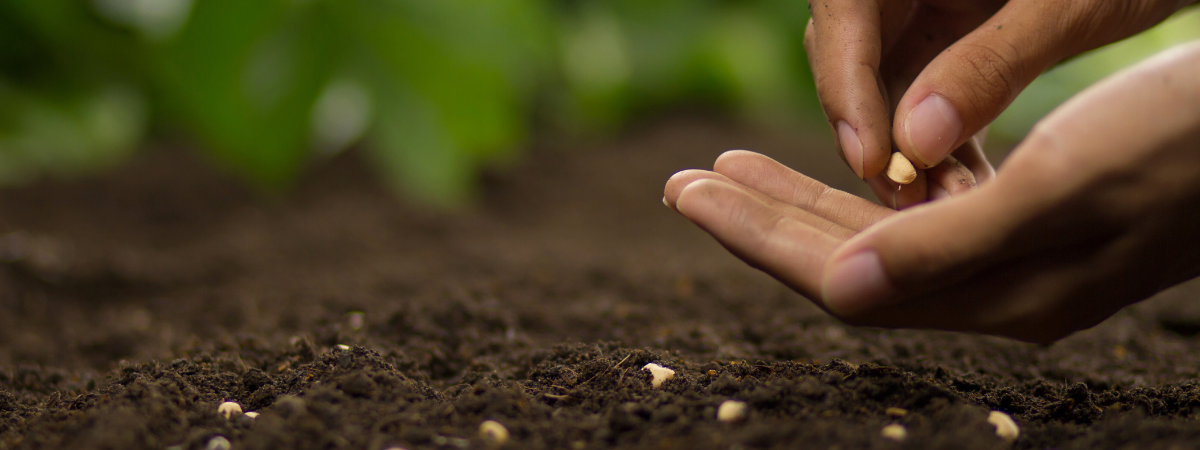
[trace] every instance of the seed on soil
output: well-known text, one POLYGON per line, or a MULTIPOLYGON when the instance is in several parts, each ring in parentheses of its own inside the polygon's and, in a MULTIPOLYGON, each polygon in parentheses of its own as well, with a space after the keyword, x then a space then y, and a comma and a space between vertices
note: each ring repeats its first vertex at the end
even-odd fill
POLYGON ((491 446, 498 447, 504 444, 509 439, 509 432, 503 425, 496 421, 492 420, 488 420, 481 423, 479 430, 481 438, 491 446))
POLYGON ((907 430, 903 425, 897 424, 891 424, 886 426, 880 431, 883 438, 895 441, 902 441, 906 439, 907 435, 907 430))
POLYGON ((717 413, 717 419, 722 422, 731 423, 743 420, 747 414, 747 405, 745 402, 734 400, 725 400, 719 407, 717 413))
POLYGON ((651 384, 653 388, 658 388, 667 380, 674 378, 675 372, 674 370, 664 367, 654 363, 649 363, 643 367, 643 369, 650 372, 652 376, 651 384))
POLYGON ((222 415, 228 420, 231 416, 242 414, 242 409, 239 404, 235 402, 231 402, 227 401, 219 405, 217 410, 218 414, 222 415))
POLYGON ((259 413, 257 412, 252 411, 248 412, 245 412, 244 415, 249 418, 254 419, 258 417, 259 413))
POLYGON ((1008 414, 1000 411, 991 411, 987 419, 988 423, 996 427, 996 435, 1006 442, 1014 442, 1019 438, 1020 432, 1018 426, 1008 414))
POLYGON ((339 344, 335 347, 339 350, 350 350, 351 348, 349 346, 341 344, 339 344))
POLYGON ((885 410, 885 414, 889 416, 896 417, 904 417, 907 415, 908 411, 902 408, 894 407, 890 407, 885 410))
POLYGON ((232 446, 229 440, 222 436, 218 435, 211 438, 207 443, 205 447, 206 450, 230 450, 232 446))
POLYGON ((894 182, 903 185, 911 184, 916 178, 917 174, 913 165, 904 155, 898 152, 893 152, 891 156, 886 172, 887 177, 894 182))

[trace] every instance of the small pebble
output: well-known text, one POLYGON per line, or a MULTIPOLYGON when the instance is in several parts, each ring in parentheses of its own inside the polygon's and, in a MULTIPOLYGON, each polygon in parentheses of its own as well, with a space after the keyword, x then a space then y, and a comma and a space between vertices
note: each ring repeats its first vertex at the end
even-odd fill
POLYGON ((907 435, 907 430, 903 425, 897 424, 891 424, 886 426, 880 431, 883 438, 895 441, 902 441, 906 439, 907 435))
POLYGON ((996 435, 1006 442, 1014 442, 1019 438, 1020 432, 1018 426, 1008 414, 1000 411, 991 411, 987 419, 988 422, 996 427, 996 435))
POLYGON ((674 370, 664 367, 654 363, 649 363, 642 368, 642 369, 650 372, 652 376, 652 388, 658 388, 667 380, 674 378, 675 372, 674 370))
POLYGON ((747 414, 747 405, 745 402, 733 400, 725 400, 719 407, 717 413, 717 419, 722 422, 731 423, 743 420, 747 414))
POLYGON ((509 439, 509 432, 503 425, 496 421, 492 420, 488 420, 481 423, 479 428, 479 432, 482 438, 489 446, 498 447, 503 445, 509 439))
POLYGON ((249 412, 245 412, 244 415, 252 419, 256 418, 260 415, 259 414, 258 412, 251 411, 249 412))
POLYGON ((709 377, 715 377, 717 374, 718 373, 714 370, 710 370, 706 372, 709 377))
POLYGON ((205 446, 206 450, 230 450, 232 446, 229 440, 222 436, 218 435, 213 437, 209 440, 205 446))
POLYGON ((904 417, 907 415, 908 411, 902 408, 894 407, 890 407, 885 410, 885 414, 889 416, 896 417, 904 417))
POLYGON ((234 402, 227 401, 220 404, 217 411, 219 415, 223 415, 227 420, 232 416, 242 414, 242 409, 238 403, 234 402))

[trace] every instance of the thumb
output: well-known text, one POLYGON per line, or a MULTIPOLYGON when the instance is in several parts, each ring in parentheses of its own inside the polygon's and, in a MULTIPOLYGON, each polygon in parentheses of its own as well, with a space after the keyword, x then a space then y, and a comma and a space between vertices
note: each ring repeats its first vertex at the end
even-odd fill
POLYGON ((1179 7, 1179 1, 1153 0, 1015 0, 1009 2, 988 21, 949 47, 926 66, 907 91, 897 107, 893 127, 894 141, 899 149, 920 168, 933 167, 993 120, 1041 73, 1063 59, 1135 34, 1163 20, 1179 7))
POLYGON ((1002 195, 994 184, 959 196, 915 207, 881 221, 841 246, 830 256, 821 280, 821 298, 829 311, 842 318, 853 319, 908 297, 965 279, 994 259, 1007 257, 1014 249, 1007 248, 1005 243, 1030 209, 1019 205, 1021 195, 1002 195))

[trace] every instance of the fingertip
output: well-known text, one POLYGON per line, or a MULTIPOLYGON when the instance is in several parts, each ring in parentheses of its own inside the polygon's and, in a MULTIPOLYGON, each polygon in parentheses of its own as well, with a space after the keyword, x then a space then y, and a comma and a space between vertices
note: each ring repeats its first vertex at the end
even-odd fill
POLYGON ((838 122, 835 128, 838 140, 838 145, 843 157, 845 161, 860 179, 865 179, 864 166, 864 149, 855 129, 848 122, 843 120, 838 122))
POLYGON ((711 201, 713 197, 725 187, 729 185, 720 181, 709 178, 697 178, 692 180, 680 189, 673 203, 676 210, 686 216, 690 216, 703 206, 711 201))
POLYGON ((823 305, 833 314, 840 317, 853 317, 881 305, 894 294, 895 290, 885 271, 880 255, 874 249, 864 249, 842 258, 832 258, 822 280, 821 293, 823 305))
POLYGON ((935 166, 953 150, 959 139, 964 127, 961 116, 955 107, 944 97, 935 93, 930 93, 906 114, 898 129, 900 136, 896 137, 902 151, 922 168, 929 168, 935 166))
POLYGON ((676 173, 671 176, 666 183, 664 189, 664 202, 670 208, 677 209, 676 204, 679 196, 686 186, 697 180, 705 177, 708 172, 703 170, 695 169, 688 169, 676 173))

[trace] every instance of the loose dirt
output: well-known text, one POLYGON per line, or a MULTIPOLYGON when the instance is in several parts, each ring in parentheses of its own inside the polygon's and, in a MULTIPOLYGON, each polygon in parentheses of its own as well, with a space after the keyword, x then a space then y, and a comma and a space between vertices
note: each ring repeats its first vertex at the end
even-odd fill
POLYGON ((660 202, 662 184, 675 169, 708 166, 723 149, 746 148, 763 152, 818 178, 863 194, 820 131, 790 135, 744 129, 701 118, 658 122, 609 145, 543 144, 525 162, 486 177, 482 202, 464 213, 436 213, 397 201, 373 181, 368 162, 352 151, 310 173, 293 193, 272 199, 254 195, 183 151, 150 150, 129 167, 98 177, 0 191, 0 399, 0 448, 205 448, 227 438, 233 449, 487 448, 479 424, 493 419, 507 428, 509 449, 1008 448, 1190 448, 1200 441, 1198 369, 1200 365, 1200 288, 1183 286, 1121 313, 1098 327, 1047 347, 964 334, 853 328, 842 325, 765 275, 748 268, 660 202), (986 420, 991 409, 1010 413, 1021 429, 1014 445, 1000 440, 986 420), (747 403, 745 420, 720 423, 715 412, 728 399, 747 403), (643 366, 651 362, 674 369, 675 377, 654 390, 643 366), (261 415, 224 418, 216 410, 226 400, 261 415), (893 422, 908 430, 902 442, 885 439, 880 431, 893 422))

